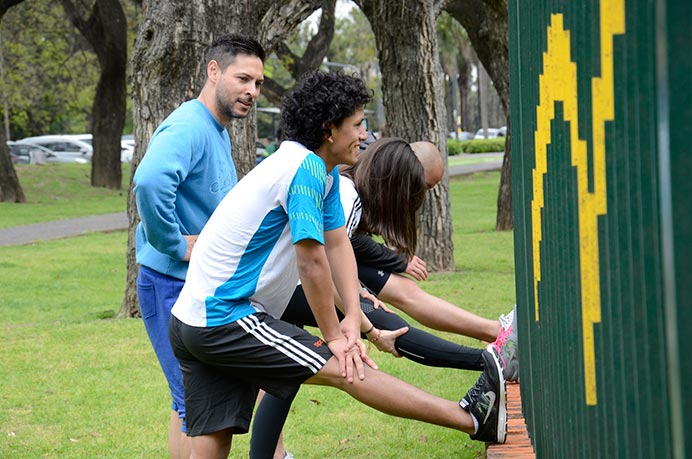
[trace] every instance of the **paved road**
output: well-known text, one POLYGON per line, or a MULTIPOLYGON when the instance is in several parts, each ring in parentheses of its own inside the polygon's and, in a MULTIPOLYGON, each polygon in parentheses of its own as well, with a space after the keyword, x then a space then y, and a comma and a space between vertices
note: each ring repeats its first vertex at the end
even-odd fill
MULTIPOLYGON (((92 232, 103 232, 125 230, 128 226, 128 222, 126 212, 115 213, 40 223, 0 229, 0 246, 28 244, 40 240, 58 239, 86 234, 92 232)), ((476 172, 500 170, 502 165, 502 152, 473 155, 488 158, 493 158, 493 160, 480 163, 460 165, 450 167, 449 172, 450 176, 470 175, 476 172)))

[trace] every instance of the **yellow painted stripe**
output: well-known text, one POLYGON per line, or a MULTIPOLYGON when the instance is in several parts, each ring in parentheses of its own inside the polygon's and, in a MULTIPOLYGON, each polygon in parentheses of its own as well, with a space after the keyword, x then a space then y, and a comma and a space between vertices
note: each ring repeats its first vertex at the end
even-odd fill
POLYGON ((538 286, 541 279, 540 254, 540 244, 542 240, 542 210, 544 206, 543 178, 547 172, 547 147, 550 143, 552 134, 550 124, 554 116, 554 103, 561 100, 564 107, 564 118, 570 125, 570 143, 572 163, 577 172, 579 232, 583 344, 586 404, 594 406, 597 402, 594 332, 594 324, 601 322, 600 266, 598 232, 598 217, 607 213, 605 131, 607 122, 614 120, 613 36, 625 33, 625 9, 624 0, 603 1, 600 5, 601 76, 592 78, 593 191, 589 191, 588 175, 589 161, 586 143, 578 137, 578 104, 576 64, 570 60, 571 46, 569 32, 564 29, 563 15, 557 14, 551 15, 551 23, 547 31, 547 50, 544 54, 543 72, 539 77, 540 100, 537 109, 537 129, 535 135, 535 166, 533 173, 532 226, 533 238, 535 318, 539 321, 539 303, 538 286))

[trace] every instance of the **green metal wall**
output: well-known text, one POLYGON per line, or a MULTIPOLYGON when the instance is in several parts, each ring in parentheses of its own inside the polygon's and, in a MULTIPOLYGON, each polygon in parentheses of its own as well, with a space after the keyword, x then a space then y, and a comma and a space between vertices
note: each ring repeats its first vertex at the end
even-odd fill
POLYGON ((605 1, 509 0, 509 24, 514 223, 523 410, 538 458, 692 458, 692 393, 685 389, 692 381, 692 361, 687 350, 692 325, 692 0, 633 0, 605 1))

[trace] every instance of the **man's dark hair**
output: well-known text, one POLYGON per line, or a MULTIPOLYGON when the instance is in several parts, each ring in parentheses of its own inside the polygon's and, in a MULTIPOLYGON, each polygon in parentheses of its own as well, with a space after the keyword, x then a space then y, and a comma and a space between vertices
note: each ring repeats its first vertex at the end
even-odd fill
POLYGON ((357 108, 363 107, 372 100, 372 91, 368 89, 362 79, 337 72, 331 73, 315 70, 304 75, 289 94, 284 99, 281 114, 281 126, 285 135, 286 139, 296 141, 313 151, 322 145, 325 133, 329 133, 329 126, 332 122, 338 128, 344 119, 354 114, 357 108))
POLYGON ((220 69, 223 70, 234 61, 235 57, 239 54, 243 54, 258 57, 263 63, 265 58, 265 53, 263 48, 260 43, 253 39, 239 34, 226 34, 214 40, 207 50, 206 57, 206 63, 215 60, 218 64, 220 69))

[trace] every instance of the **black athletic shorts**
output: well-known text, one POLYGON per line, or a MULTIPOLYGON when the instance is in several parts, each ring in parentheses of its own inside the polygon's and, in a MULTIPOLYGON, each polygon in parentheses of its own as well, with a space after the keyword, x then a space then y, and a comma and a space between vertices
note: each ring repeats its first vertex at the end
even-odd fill
POLYGON ((358 275, 359 279, 373 294, 377 295, 382 291, 391 274, 389 271, 380 270, 376 268, 366 265, 358 264, 358 275))
POLYGON ((182 371, 185 396, 187 432, 190 437, 211 433, 231 427, 236 434, 247 433, 259 388, 279 398, 285 398, 295 392, 300 384, 318 372, 332 356, 326 343, 301 328, 274 318, 265 313, 255 313, 230 324, 216 327, 195 327, 184 324, 174 316, 171 317, 169 332, 173 350, 182 371))

